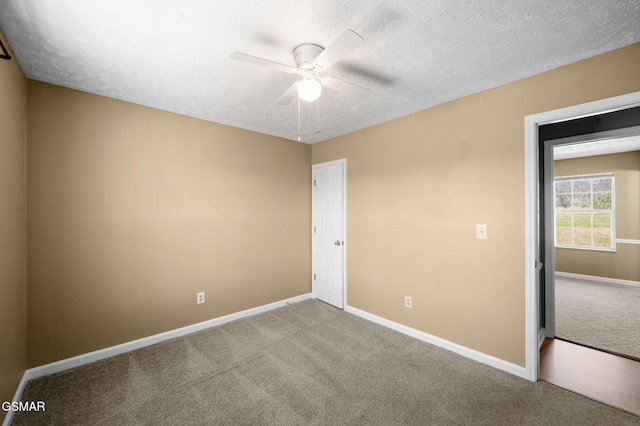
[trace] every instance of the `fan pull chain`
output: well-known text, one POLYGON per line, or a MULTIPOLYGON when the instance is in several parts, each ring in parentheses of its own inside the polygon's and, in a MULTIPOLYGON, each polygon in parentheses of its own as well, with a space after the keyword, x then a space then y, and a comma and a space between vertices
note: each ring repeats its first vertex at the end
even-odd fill
POLYGON ((297 139, 299 143, 301 140, 301 134, 300 127, 301 129, 300 120, 300 107, 301 109, 300 102, 300 98, 298 95, 298 137, 297 139))

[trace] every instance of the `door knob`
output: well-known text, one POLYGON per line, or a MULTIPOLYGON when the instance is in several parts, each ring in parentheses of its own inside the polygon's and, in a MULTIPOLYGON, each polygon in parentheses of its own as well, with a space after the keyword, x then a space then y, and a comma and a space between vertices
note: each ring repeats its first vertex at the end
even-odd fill
POLYGON ((334 243, 336 246, 340 246, 341 244, 341 243, 339 240, 334 243))

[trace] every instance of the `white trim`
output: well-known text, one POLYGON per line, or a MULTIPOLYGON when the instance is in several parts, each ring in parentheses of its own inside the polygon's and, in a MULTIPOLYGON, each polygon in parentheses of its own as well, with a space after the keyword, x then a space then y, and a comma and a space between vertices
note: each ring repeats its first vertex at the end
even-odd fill
POLYGON ((556 271, 555 274, 556 276, 570 278, 593 281, 615 284, 619 284, 632 286, 636 286, 640 287, 640 282, 636 281, 619 279, 604 277, 595 276, 579 274, 571 273, 556 271))
MULTIPOLYGON (((585 180, 590 179, 605 178, 609 177, 614 178, 615 175, 614 172, 602 172, 600 173, 591 173, 574 175, 558 176, 554 176, 554 180, 580 180, 584 179, 585 180)), ((597 191, 600 192, 611 192, 609 191, 597 191)))
POLYGON ((536 253, 538 252, 536 219, 538 214, 537 207, 538 163, 538 126, 588 116, 601 114, 640 105, 640 91, 629 94, 528 116, 525 117, 525 242, 526 328, 526 362, 527 378, 534 381, 538 379, 539 352, 537 347, 538 321, 538 298, 535 262, 536 253))
POLYGON ((554 148, 553 153, 554 161, 567 159, 606 155, 636 151, 640 150, 640 126, 634 126, 625 128, 593 133, 585 135, 578 135, 559 139, 567 142, 567 145, 562 145, 554 148))
MULTIPOLYGON (((13 400, 19 402, 26 383, 30 380, 87 364, 148 346, 220 325, 246 317, 266 312, 292 304, 311 299, 311 293, 301 295, 253 308, 194 324, 132 341, 80 355, 40 366, 28 369, 24 373, 13 400)), ((9 425, 13 412, 8 411, 3 425, 9 425)))
POLYGON ((395 322, 347 305, 345 311, 365 319, 407 335, 417 339, 434 345, 474 360, 490 366, 507 372, 526 379, 526 369, 520 366, 463 346, 418 330, 395 322))
MULTIPOLYGON (((578 250, 588 251, 603 252, 615 253, 617 252, 617 248, 604 248, 589 246, 571 246, 555 245, 553 246, 557 249, 578 250)), ((615 242, 617 246, 617 239, 612 240, 615 241, 615 242)))
POLYGON ((545 338, 545 328, 540 328, 538 335, 538 349, 539 351, 541 347, 544 342, 545 338))
POLYGON ((342 223, 343 235, 342 240, 343 244, 342 259, 343 304, 337 308, 343 309, 347 304, 347 254, 347 215, 347 158, 325 162, 312 165, 312 210, 311 208, 312 220, 311 227, 312 245, 311 249, 312 253, 311 282, 311 286, 312 290, 311 294, 314 299, 316 298, 315 283, 314 277, 315 271, 314 263, 315 261, 315 252, 316 238, 313 229, 315 225, 314 214, 314 194, 315 188, 313 181, 315 178, 315 170, 319 167, 325 167, 337 164, 342 164, 343 168, 343 212, 342 223))
POLYGON ((347 241, 347 159, 345 158, 339 161, 344 161, 343 176, 343 240, 344 238, 343 245, 343 307, 347 306, 347 254, 348 246, 346 245, 347 241))
POLYGON ((528 117, 525 117, 525 238, 526 242, 525 249, 525 336, 526 378, 531 381, 538 381, 539 360, 538 337, 540 323, 538 318, 539 292, 538 287, 540 282, 535 278, 538 270, 535 266, 545 259, 536 259, 538 251, 537 247, 538 229, 536 220, 538 212, 537 194, 538 158, 537 133, 537 124, 528 117), (535 184, 530 185, 531 181, 535 184))
POLYGON ((616 239, 616 244, 629 244, 640 245, 640 240, 632 239, 616 239))

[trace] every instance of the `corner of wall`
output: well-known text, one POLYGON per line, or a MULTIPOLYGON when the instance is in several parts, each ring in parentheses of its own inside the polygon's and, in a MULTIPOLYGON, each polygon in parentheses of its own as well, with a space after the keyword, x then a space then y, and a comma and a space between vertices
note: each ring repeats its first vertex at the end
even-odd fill
MULTIPOLYGON (((4 35, 1 31, 0 36, 12 59, 0 59, 0 81, 3 87, 0 99, 0 127, 4 135, 0 140, 0 236, 0 295, 0 310, 1 314, 0 327, 0 340, 4 348, 0 353, 0 401, 10 401, 14 396, 27 365, 26 336, 27 309, 26 254, 26 154, 27 80, 4 35)), ((0 410, 0 421, 5 416, 5 412, 0 410)))

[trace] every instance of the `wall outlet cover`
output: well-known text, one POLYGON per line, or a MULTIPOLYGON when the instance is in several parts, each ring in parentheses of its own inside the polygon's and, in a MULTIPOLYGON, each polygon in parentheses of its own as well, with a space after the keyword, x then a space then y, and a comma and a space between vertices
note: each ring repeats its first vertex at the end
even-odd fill
POLYGON ((488 228, 486 224, 477 224, 476 227, 476 238, 479 239, 487 239, 488 237, 487 232, 488 234, 488 228))
POLYGON ((405 307, 408 308, 412 308, 412 297, 410 296, 405 296, 405 307))

